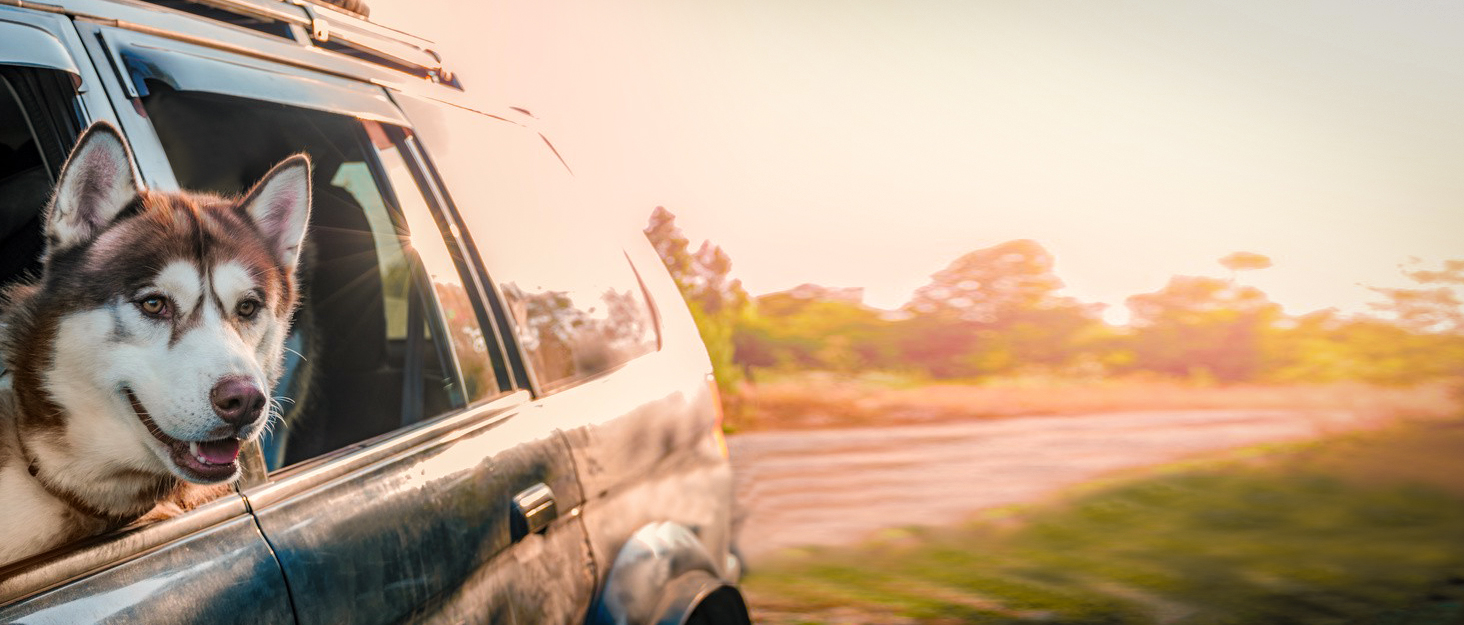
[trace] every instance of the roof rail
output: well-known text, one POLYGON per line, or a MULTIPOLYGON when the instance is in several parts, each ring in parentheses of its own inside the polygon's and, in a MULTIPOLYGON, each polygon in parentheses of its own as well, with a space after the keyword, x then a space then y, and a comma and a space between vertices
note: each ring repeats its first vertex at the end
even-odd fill
POLYGON ((359 15, 319 0, 144 0, 151 3, 284 38, 295 39, 293 26, 298 26, 309 36, 312 46, 345 54, 375 64, 414 75, 460 89, 461 85, 453 73, 444 68, 440 56, 433 50, 431 41, 370 22, 359 15))
POLYGON ((370 12, 370 8, 364 0, 309 0, 318 4, 326 4, 336 7, 359 17, 369 19, 370 12))

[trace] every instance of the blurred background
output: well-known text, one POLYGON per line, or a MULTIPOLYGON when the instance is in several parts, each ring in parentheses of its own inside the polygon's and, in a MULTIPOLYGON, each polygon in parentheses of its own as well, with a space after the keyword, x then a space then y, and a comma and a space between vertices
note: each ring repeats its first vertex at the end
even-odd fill
POLYGON ((581 179, 598 190, 604 213, 647 232, 683 289, 717 368, 742 507, 741 540, 755 616, 763 622, 1464 623, 1464 306, 1464 5, 1440 2, 1159 2, 1032 3, 976 1, 796 0, 479 3, 373 0, 372 20, 434 40, 484 106, 529 109, 581 179))

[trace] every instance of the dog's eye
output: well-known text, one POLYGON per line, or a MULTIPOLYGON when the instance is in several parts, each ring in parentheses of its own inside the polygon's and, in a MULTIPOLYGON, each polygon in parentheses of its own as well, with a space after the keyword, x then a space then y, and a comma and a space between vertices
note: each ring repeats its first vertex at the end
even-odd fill
POLYGON ((145 298, 138 302, 139 308, 145 313, 150 316, 157 317, 166 317, 170 311, 165 297, 154 295, 145 298))
POLYGON ((259 303, 253 300, 242 300, 237 307, 237 312, 240 317, 245 318, 251 318, 258 311, 259 303))

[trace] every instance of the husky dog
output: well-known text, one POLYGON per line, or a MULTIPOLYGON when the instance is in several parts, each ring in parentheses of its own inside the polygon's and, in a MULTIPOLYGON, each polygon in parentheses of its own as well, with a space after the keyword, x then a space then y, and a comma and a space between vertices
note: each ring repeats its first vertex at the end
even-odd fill
POLYGON ((304 154, 281 161, 242 198, 141 190, 135 179, 132 157, 117 130, 102 122, 86 130, 64 166, 45 218, 46 247, 40 278, 6 291, 0 309, 0 353, 5 371, 0 376, 0 564, 135 521, 163 502, 180 500, 203 484, 222 489, 239 474, 239 449, 262 432, 272 412, 266 393, 280 373, 283 346, 296 297, 295 272, 310 210, 310 161, 304 154))

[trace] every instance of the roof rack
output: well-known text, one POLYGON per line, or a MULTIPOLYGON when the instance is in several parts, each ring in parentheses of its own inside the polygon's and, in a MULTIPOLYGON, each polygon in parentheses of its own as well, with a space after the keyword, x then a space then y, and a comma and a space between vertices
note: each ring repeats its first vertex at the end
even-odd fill
POLYGON ((297 27, 303 30, 315 47, 341 53, 395 70, 404 72, 460 89, 461 85, 453 73, 444 68, 440 57, 431 47, 431 41, 370 22, 356 14, 317 0, 144 0, 146 2, 279 37, 297 40, 297 27))

